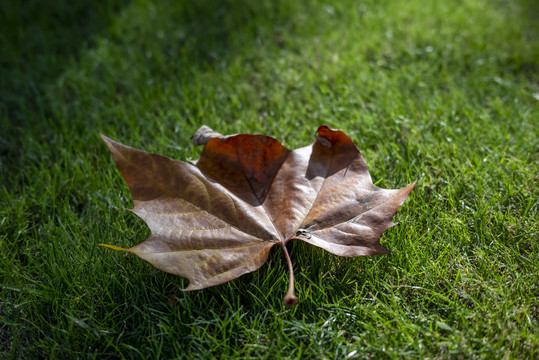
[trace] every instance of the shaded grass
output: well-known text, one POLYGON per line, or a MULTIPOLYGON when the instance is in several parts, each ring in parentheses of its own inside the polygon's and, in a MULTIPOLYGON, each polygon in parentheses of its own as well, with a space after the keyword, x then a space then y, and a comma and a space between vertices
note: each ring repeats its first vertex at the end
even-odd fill
POLYGON ((8 358, 346 358, 536 358, 539 354, 538 317, 538 200, 538 42, 532 2, 362 2, 315 3, 289 2, 152 2, 138 1, 56 6, 1 4, 3 17, 20 20, 1 21, 0 178, 0 356, 8 358), (189 294, 180 291, 187 281, 159 271, 140 260, 98 247, 101 242, 127 247, 142 241, 149 233, 143 222, 122 209, 132 206, 128 191, 98 135, 99 131, 126 144, 179 159, 196 158, 200 150, 190 146, 189 136, 203 123, 223 133, 267 133, 291 148, 307 145, 321 123, 347 131, 365 156, 375 183, 382 187, 402 187, 419 177, 419 184, 395 218, 402 224, 382 235, 382 244, 396 252, 385 257, 342 259, 296 241, 290 247, 297 274, 298 306, 286 310, 281 303, 288 277, 282 253, 275 250, 261 269, 224 285, 189 294))

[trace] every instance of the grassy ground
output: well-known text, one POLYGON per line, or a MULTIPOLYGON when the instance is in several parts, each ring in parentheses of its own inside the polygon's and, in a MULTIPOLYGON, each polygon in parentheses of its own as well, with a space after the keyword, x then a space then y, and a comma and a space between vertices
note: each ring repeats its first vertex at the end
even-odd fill
POLYGON ((136 1, 112 0, 95 5, 93 1, 0 2, 0 358, 318 358, 323 359, 438 358, 539 358, 539 251, 538 238, 539 72, 538 10, 535 1, 342 1, 338 2, 254 1, 136 1), (383 187, 402 187, 419 177, 419 184, 395 218, 402 224, 384 233, 381 243, 396 252, 385 257, 342 259, 296 241, 290 248, 295 264, 299 305, 288 310, 281 305, 288 278, 281 250, 273 250, 267 263, 258 271, 223 285, 189 294, 180 291, 187 281, 154 269, 140 259, 97 246, 98 242, 128 247, 143 241, 149 232, 142 221, 123 209, 131 206, 130 195, 98 132, 135 147, 181 159, 196 158, 200 150, 190 146, 189 137, 203 123, 223 133, 262 133, 273 135, 291 149, 309 144, 319 124, 345 130, 362 150, 376 184, 383 187))

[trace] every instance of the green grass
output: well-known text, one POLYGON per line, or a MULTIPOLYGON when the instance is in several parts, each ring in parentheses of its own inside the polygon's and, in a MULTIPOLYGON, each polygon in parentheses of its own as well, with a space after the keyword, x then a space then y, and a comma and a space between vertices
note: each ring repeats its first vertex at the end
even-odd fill
POLYGON ((535 1, 344 1, 334 2, 262 1, 138 1, 112 0, 95 5, 93 1, 2 1, 0 9, 0 358, 190 358, 447 359, 539 359, 539 200, 539 44, 538 9, 535 1), (286 264, 280 249, 273 250, 263 268, 224 285, 184 294, 185 280, 157 270, 138 258, 97 246, 100 242, 128 247, 143 241, 150 233, 142 221, 123 209, 132 206, 129 192, 98 132, 126 144, 179 159, 196 158, 201 150, 191 147, 189 137, 203 123, 223 133, 262 133, 274 136, 291 149, 309 144, 321 123, 346 131, 365 156, 375 183, 382 187, 401 187, 419 178, 417 187, 395 217, 401 224, 383 234, 381 244, 396 251, 384 257, 343 259, 297 241, 289 246, 296 271, 298 305, 290 310, 281 305, 287 282, 286 264))

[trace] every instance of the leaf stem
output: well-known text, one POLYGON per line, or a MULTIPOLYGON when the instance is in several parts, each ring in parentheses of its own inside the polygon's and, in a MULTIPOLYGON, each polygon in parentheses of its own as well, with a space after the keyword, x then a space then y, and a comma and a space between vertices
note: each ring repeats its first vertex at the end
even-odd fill
POLYGON ((283 301, 285 306, 289 307, 294 305, 298 302, 298 298, 294 295, 294 276, 292 263, 288 252, 285 244, 284 241, 281 245, 283 249, 289 270, 289 279, 288 290, 285 296, 283 301))

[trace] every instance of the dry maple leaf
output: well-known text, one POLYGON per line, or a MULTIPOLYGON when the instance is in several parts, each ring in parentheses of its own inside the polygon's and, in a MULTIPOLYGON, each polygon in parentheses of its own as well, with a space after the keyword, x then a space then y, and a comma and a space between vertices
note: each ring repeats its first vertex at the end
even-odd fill
POLYGON ((102 135, 133 196, 134 207, 132 211, 146 222, 151 231, 151 236, 140 244, 128 249, 105 245, 111 248, 134 253, 161 270, 187 278, 190 282, 186 290, 200 289, 224 283, 261 267, 265 262, 272 246, 279 244, 284 252, 290 272, 289 288, 283 302, 287 305, 295 304, 293 267, 286 247, 288 240, 297 239, 322 248, 336 255, 349 257, 385 254, 391 252, 380 245, 379 238, 385 230, 395 225, 391 220, 398 207, 405 201, 416 182, 401 189, 382 189, 373 185, 366 163, 356 146, 344 132, 321 126, 317 131, 316 141, 312 145, 294 150, 288 150, 272 137, 261 135, 239 135, 223 136, 203 125, 193 136, 194 145, 205 145, 200 158, 194 165, 138 150, 118 143, 102 135))

